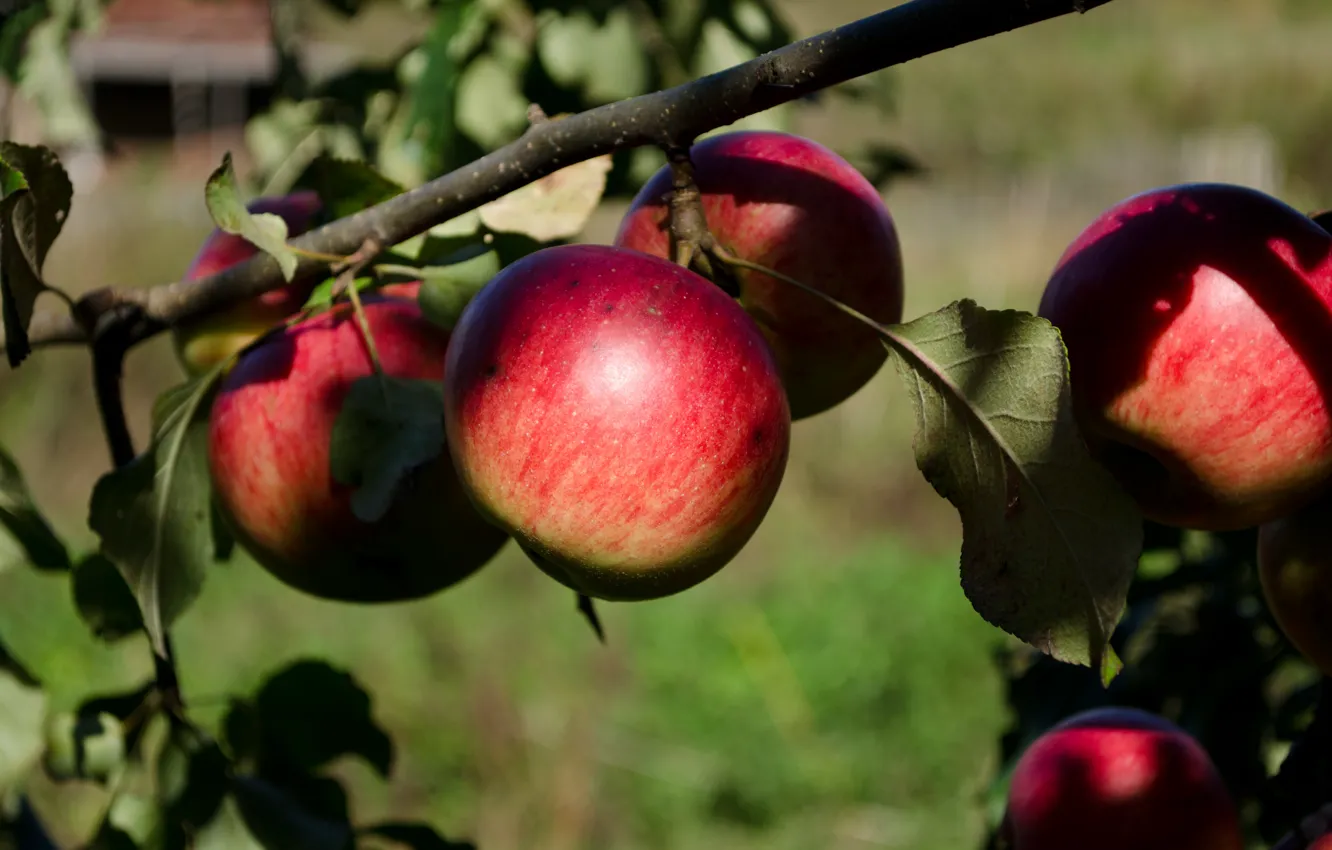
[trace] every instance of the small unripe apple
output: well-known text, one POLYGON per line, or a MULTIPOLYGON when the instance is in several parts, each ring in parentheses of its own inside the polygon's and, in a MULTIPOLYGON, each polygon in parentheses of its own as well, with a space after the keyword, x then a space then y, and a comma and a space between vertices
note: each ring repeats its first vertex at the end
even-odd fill
MULTIPOLYGON (((385 602, 423 597, 463 580, 493 558, 508 536, 478 515, 460 485, 446 447, 435 460, 412 471, 401 483, 388 513, 377 522, 363 522, 351 511, 351 488, 334 480, 329 463, 332 430, 352 382, 372 374, 372 364, 349 304, 343 304, 274 334, 243 355, 222 382, 211 411, 208 458, 219 507, 239 542, 259 564, 285 583, 315 596, 342 601, 385 602)), ((364 310, 386 376, 442 382, 449 334, 423 317, 414 301, 366 294, 364 310)))
POLYGON ((1073 407, 1088 446, 1136 500, 1147 517, 1162 524, 1207 530, 1233 530, 1256 526, 1300 508, 1332 475, 1332 358, 1325 356, 1332 336, 1332 236, 1296 210, 1257 190, 1224 184, 1191 184, 1156 189, 1130 198, 1108 209, 1072 243, 1059 261, 1040 302, 1039 313, 1059 328, 1068 350, 1073 407))
POLYGON ((445 404, 448 440, 462 481, 483 513, 508 531, 545 572, 585 595, 610 600, 650 599, 682 591, 713 575, 737 554, 761 523, 780 485, 787 458, 790 424, 787 402, 771 351, 751 318, 716 285, 674 263, 637 252, 607 246, 571 245, 542 249, 505 268, 468 304, 455 329, 446 367, 445 404))
MULTIPOLYGON (((891 217, 875 187, 841 156, 809 139, 774 131, 737 131, 706 138, 690 149, 708 229, 730 253, 810 285, 884 324, 900 321, 903 307, 903 267, 898 237, 891 217)), ((758 320, 774 351, 783 376, 793 420, 818 414, 844 401, 873 378, 887 358, 887 350, 875 331, 818 299, 768 275, 737 268, 741 304, 758 320)), ((671 258, 666 197, 672 186, 670 167, 663 167, 639 192, 621 224, 615 244, 671 258)))
MULTIPOLYGON (((223 311, 173 328, 173 339, 178 360, 189 375, 203 374, 300 310, 319 281, 313 281, 307 285, 278 287, 223 311)), ((184 280, 191 281, 205 278, 250 259, 260 250, 243 237, 215 228, 206 239, 184 275, 184 280)), ((314 191, 299 191, 283 196, 254 199, 246 208, 252 213, 276 214, 286 222, 289 236, 296 236, 310 229, 322 208, 319 196, 314 191)))
POLYGON ((1137 709, 1107 708, 1074 715, 1042 735, 1021 755, 1012 775, 1003 830, 1015 850, 1244 850, 1243 834, 1234 802, 1206 751, 1188 733, 1163 718, 1137 709))
POLYGON ((1332 675, 1332 500, 1322 499, 1291 515, 1266 523, 1259 528, 1257 558, 1261 586, 1271 614, 1292 645, 1325 675, 1332 675))

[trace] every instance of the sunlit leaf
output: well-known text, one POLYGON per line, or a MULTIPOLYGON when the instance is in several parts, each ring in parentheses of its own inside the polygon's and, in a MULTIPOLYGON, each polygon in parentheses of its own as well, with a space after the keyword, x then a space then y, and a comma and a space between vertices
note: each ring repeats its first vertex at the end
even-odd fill
POLYGON ((580 234, 601 200, 612 163, 611 155, 603 155, 561 169, 483 206, 478 210, 481 221, 492 230, 525 234, 540 242, 571 238, 580 234))
POLYGON ((201 590, 207 566, 214 561, 213 506, 206 454, 209 401, 226 362, 210 372, 166 392, 154 408, 154 436, 150 448, 128 465, 102 476, 93 489, 88 526, 101 537, 101 552, 121 571, 137 600, 155 653, 165 655, 164 638, 166 628, 189 607, 201 590))
POLYGON ((1108 680, 1117 664, 1108 642, 1121 614, 1142 546, 1142 518, 1133 503, 1087 451, 1072 416, 1066 351, 1057 331, 1048 321, 1018 311, 990 311, 964 300, 890 330, 890 349, 915 409, 917 425, 914 447, 918 466, 934 488, 957 508, 963 522, 962 585, 973 606, 986 620, 1060 660, 1092 666, 1108 680))
POLYGON ((233 167, 230 153, 226 153, 218 169, 209 177, 205 189, 206 204, 213 221, 223 231, 238 235, 272 256, 277 262, 285 279, 292 279, 298 264, 298 257, 287 244, 288 228, 282 217, 272 213, 251 213, 242 198, 233 167))

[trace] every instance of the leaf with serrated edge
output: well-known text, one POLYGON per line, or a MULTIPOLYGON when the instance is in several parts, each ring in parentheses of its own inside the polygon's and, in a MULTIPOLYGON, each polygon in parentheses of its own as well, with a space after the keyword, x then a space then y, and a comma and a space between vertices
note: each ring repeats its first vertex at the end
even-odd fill
POLYGON ((11 367, 19 366, 30 352, 27 331, 37 298, 45 288, 41 275, 47 253, 58 235, 69 212, 73 191, 68 177, 54 152, 44 147, 31 147, 7 141, 0 143, 0 294, 2 298, 7 357, 11 367))
POLYGON ((1130 499, 1087 451, 1072 416, 1067 355, 1057 330, 1046 320, 1018 311, 988 311, 967 299, 908 323, 887 328, 897 369, 909 389, 918 424, 914 446, 918 466, 935 489, 958 509, 963 524, 962 585, 973 606, 986 620, 1060 660, 1094 667, 1106 681, 1117 663, 1107 644, 1123 610, 1142 545, 1142 517, 1130 499))
POLYGON ((155 436, 149 449, 131 463, 102 477, 93 488, 89 525, 101 538, 101 552, 120 569, 137 599, 151 643, 158 655, 165 655, 164 630, 192 603, 201 589, 206 567, 214 560, 211 496, 206 459, 207 419, 198 415, 229 361, 225 361, 209 373, 165 393, 154 408, 155 436))
POLYGON ((285 280, 292 281, 298 263, 297 256, 287 243, 288 229, 281 216, 270 213, 251 213, 242 200, 232 164, 231 155, 227 153, 218 169, 209 177, 205 189, 205 200, 211 217, 221 230, 242 237, 273 257, 277 262, 285 280))
POLYGON ((575 237, 581 232, 601 201, 612 162, 610 155, 603 155, 561 169, 483 206, 478 211, 481 221, 493 231, 522 233, 542 242, 575 237))
POLYGON ((373 375, 356 380, 351 386, 333 427, 330 448, 330 468, 333 479, 354 488, 350 500, 353 514, 363 522, 376 522, 390 510, 400 480, 413 470, 436 458, 444 448, 442 387, 438 382, 373 375))

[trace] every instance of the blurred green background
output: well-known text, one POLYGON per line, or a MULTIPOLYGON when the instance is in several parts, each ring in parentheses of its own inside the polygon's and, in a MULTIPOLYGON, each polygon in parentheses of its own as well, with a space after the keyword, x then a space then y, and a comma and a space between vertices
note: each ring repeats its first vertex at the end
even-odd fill
MULTIPOLYGON (((228 694, 252 692, 265 676, 296 658, 318 655, 348 669, 374 693, 374 712, 398 743, 395 777, 387 786, 354 760, 337 768, 352 785, 355 818, 420 817, 487 850, 670 850, 703 847, 939 850, 978 846, 985 828, 983 801, 1007 718, 993 652, 1006 639, 975 615, 957 584, 957 517, 916 473, 911 454, 911 414, 890 368, 842 408, 797 425, 786 482, 767 523, 740 558, 714 579, 680 596, 651 603, 600 606, 610 643, 598 646, 564 589, 546 579, 511 548, 478 576, 436 599, 385 608, 356 608, 301 597, 244 560, 217 569, 176 635, 186 698, 202 720, 219 719, 228 694)), ((1221 180, 1257 186, 1305 210, 1332 206, 1332 76, 1326 71, 1332 6, 1320 0, 1118 0, 1106 7, 912 62, 891 75, 896 111, 885 120, 828 100, 795 113, 792 129, 841 150, 876 140, 903 147, 927 166, 926 175, 891 183, 885 194, 902 236, 907 274, 907 319, 967 296, 990 306, 1034 310, 1043 281, 1066 243, 1102 209, 1130 193, 1181 180, 1221 180)), ((47 266, 50 279, 74 293, 99 285, 149 285, 178 277, 211 225, 203 203, 202 182, 227 147, 247 162, 238 134, 171 146, 132 145, 81 195, 47 266)), ((109 463, 93 404, 87 353, 65 349, 37 354, 21 370, 0 376, 0 441, 15 454, 59 528, 87 546, 86 505, 91 486, 109 463)), ((146 645, 138 637, 111 648, 94 641, 71 608, 66 579, 12 568, 0 575, 0 614, 9 646, 71 707, 91 690, 127 690, 151 672, 146 645)), ((127 400, 140 446, 146 437, 151 399, 181 377, 164 338, 136 350, 128 363, 127 400)), ((786 0, 777 5, 801 37, 879 10, 873 0, 786 0)), ((585 233, 588 241, 609 241, 625 204, 608 201, 585 233)), ((56 833, 74 835, 80 824, 67 820, 56 833)))

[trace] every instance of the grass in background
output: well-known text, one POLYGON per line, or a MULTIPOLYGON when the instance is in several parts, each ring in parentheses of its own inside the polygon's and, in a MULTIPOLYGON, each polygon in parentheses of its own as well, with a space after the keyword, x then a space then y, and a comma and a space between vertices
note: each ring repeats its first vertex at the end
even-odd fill
MULTIPOLYGON (((426 817, 457 834, 473 834, 483 848, 609 847, 672 850, 704 846, 771 848, 884 846, 929 849, 974 845, 981 829, 976 810, 1004 719, 999 680, 989 658, 998 635, 976 616, 960 592, 953 558, 922 554, 882 536, 855 547, 825 546, 820 533, 787 512, 742 559, 690 593, 643 605, 601 605, 610 645, 601 647, 574 609, 572 596, 509 549, 497 563, 454 590, 422 602, 377 609, 326 603, 294 594, 245 560, 217 570, 177 636, 187 696, 200 718, 219 721, 227 695, 252 693, 266 676, 297 659, 317 655, 351 671, 374 694, 374 713, 395 738, 399 755, 394 783, 386 787, 356 763, 339 768, 356 786, 357 814, 426 817)), ((67 703, 90 688, 128 688, 148 673, 142 641, 110 651, 85 638, 57 579, 14 574, 0 607, 14 649, 54 686, 57 700, 67 703)))

